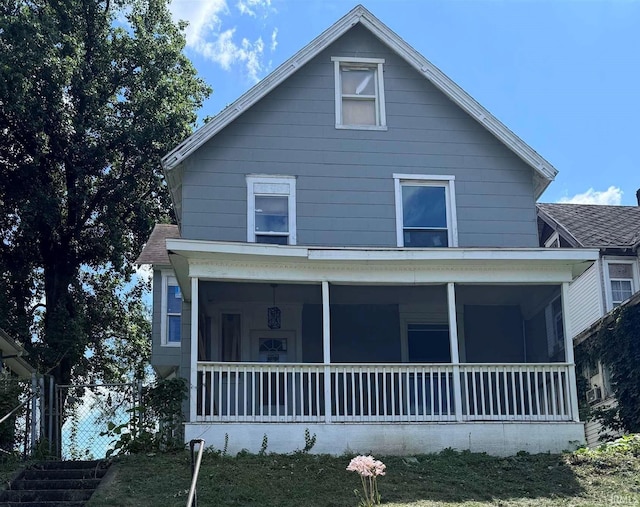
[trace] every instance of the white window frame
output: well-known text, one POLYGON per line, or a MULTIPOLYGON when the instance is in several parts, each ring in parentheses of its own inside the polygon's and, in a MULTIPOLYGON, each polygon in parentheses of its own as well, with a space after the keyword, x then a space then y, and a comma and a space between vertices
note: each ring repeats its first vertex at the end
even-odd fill
POLYGON ((296 245, 297 241, 296 224, 296 177, 283 175, 246 175, 247 187, 247 241, 251 243, 256 243, 255 218, 255 196, 288 196, 288 225, 289 231, 287 234, 281 233, 261 233, 258 235, 283 236, 289 236, 288 245, 296 245))
POLYGON ((611 258, 609 259, 605 259, 603 265, 605 285, 605 291, 607 307, 607 311, 613 310, 614 306, 611 283, 613 281, 624 281, 631 280, 631 292, 633 296, 638 290, 638 281, 639 277, 638 270, 638 260, 620 259, 611 258), (611 278, 609 274, 609 264, 628 264, 632 265, 632 278, 611 278))
MULTIPOLYGON (((174 273, 171 271, 162 271, 161 310, 160 337, 161 335, 161 346, 166 347, 180 347, 182 340, 182 326, 181 324, 181 333, 179 342, 168 342, 168 316, 170 315, 167 310, 168 298, 168 289, 169 285, 175 285, 180 287, 174 273)), ((185 300, 181 289, 181 303, 185 300)), ((182 324, 182 313, 181 311, 180 315, 182 324)))
POLYGON ((455 176, 451 175, 428 175, 406 174, 393 174, 395 195, 397 247, 404 247, 402 193, 402 185, 417 186, 426 186, 441 187, 445 188, 446 216, 447 221, 448 243, 448 247, 458 247, 458 233, 455 194, 455 176))
POLYGON ((387 130, 383 71, 384 59, 374 58, 344 57, 332 57, 331 59, 334 63, 335 93, 335 128, 340 129, 371 130, 387 130), (343 100, 341 78, 341 68, 344 66, 354 66, 375 70, 375 103, 376 125, 348 125, 343 123, 342 118, 342 106, 343 100))

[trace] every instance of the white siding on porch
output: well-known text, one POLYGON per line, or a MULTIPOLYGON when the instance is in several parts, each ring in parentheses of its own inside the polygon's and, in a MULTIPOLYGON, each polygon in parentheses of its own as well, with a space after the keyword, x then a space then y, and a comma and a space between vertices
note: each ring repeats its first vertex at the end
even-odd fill
POLYGON ((601 288, 598 263, 595 263, 578 278, 569 285, 569 293, 568 310, 571 320, 571 330, 569 330, 572 336, 576 335, 587 328, 603 315, 602 300, 600 292, 601 288))

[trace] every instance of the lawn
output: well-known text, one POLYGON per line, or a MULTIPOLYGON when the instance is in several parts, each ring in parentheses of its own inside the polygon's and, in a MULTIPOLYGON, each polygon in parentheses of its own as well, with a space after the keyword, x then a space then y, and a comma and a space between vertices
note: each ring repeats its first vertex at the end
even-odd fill
MULTIPOLYGON (((568 506, 640 506, 640 440, 635 448, 632 452, 594 452, 559 455, 529 455, 501 458, 463 452, 446 451, 439 454, 407 457, 379 457, 387 466, 387 474, 378 480, 383 506, 400 507, 568 506)), ((359 476, 345 470, 351 456, 333 457, 302 454, 282 455, 243 455, 228 457, 213 452, 205 454, 198 484, 198 498, 200 506, 321 507, 358 505, 353 490, 359 487, 359 476)), ((185 506, 190 480, 189 455, 184 452, 172 454, 134 455, 115 459, 111 480, 93 496, 87 507, 126 506, 185 506)))

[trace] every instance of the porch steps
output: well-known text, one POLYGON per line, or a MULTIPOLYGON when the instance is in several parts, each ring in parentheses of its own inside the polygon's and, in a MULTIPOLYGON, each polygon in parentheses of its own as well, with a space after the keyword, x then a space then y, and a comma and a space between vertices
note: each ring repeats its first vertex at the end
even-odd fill
POLYGON ((19 474, 6 490, 0 491, 0 507, 83 507, 100 483, 107 471, 109 464, 103 461, 50 461, 33 465, 19 474))

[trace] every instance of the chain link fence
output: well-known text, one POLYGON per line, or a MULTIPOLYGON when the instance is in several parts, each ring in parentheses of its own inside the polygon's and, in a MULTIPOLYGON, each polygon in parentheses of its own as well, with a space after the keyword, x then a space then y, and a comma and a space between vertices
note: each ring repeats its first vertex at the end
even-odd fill
POLYGON ((123 425, 129 427, 135 424, 140 417, 136 417, 136 410, 140 410, 141 383, 115 383, 106 384, 56 385, 56 408, 55 413, 59 430, 55 454, 63 460, 88 460, 104 458, 108 451, 115 445, 114 436, 107 429, 123 425))

